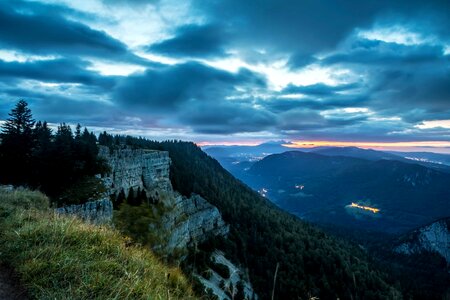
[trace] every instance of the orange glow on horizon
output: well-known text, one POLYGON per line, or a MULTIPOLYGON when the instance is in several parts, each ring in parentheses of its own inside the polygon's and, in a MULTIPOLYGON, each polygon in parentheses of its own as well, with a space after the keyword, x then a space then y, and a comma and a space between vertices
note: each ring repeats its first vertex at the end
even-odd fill
POLYGON ((195 144, 200 147, 211 146, 257 146, 264 142, 261 141, 250 141, 230 142, 225 142, 227 141, 219 142, 210 142, 205 141, 201 142, 196 142, 195 144))
MULTIPOLYGON (((284 144, 282 144, 287 150, 292 149, 304 149, 318 147, 348 147, 352 146, 367 149, 399 151, 411 152, 412 151, 420 151, 429 152, 450 154, 450 141, 420 141, 398 142, 376 142, 354 141, 340 141, 318 140, 295 140, 291 141, 288 141, 284 144)), ((257 146, 263 143, 267 142, 267 140, 242 140, 238 141, 206 141, 196 142, 196 145, 200 147, 213 146, 257 146)))
POLYGON ((357 142, 335 141, 293 141, 289 144, 282 145, 289 148, 310 148, 322 146, 344 147, 353 146, 363 148, 394 148, 423 147, 450 147, 450 141, 422 141, 400 142, 357 142))

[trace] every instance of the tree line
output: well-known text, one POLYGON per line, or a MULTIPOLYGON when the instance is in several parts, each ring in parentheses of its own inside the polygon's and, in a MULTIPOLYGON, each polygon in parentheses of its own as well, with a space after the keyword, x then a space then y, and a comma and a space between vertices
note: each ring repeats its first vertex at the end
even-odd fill
POLYGON ((67 124, 62 123, 57 126, 56 130, 52 130, 46 121, 35 121, 26 101, 20 100, 9 114, 9 117, 0 128, 0 166, 0 183, 39 189, 49 195, 58 205, 81 202, 101 191, 92 188, 101 186, 93 176, 104 171, 107 167, 98 157, 97 137, 94 133, 82 128, 79 123, 74 130, 67 124))

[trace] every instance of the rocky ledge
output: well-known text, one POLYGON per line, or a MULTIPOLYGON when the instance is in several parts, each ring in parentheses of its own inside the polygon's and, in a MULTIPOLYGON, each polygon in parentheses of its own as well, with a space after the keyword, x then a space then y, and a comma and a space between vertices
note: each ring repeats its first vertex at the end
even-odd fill
POLYGON ((55 212, 61 214, 68 214, 76 216, 82 219, 87 222, 99 225, 105 224, 109 224, 112 220, 113 214, 113 207, 112 202, 108 199, 101 199, 103 200, 90 201, 80 205, 74 205, 66 206, 55 209, 55 212))
POLYGON ((193 245, 195 242, 200 243, 204 241, 211 236, 226 236, 229 231, 229 226, 224 222, 218 209, 212 205, 199 195, 193 195, 189 198, 176 194, 173 197, 172 209, 162 216, 162 223, 164 228, 171 233, 169 239, 167 246, 169 250, 193 245))
POLYGON ((127 196, 131 187, 135 191, 138 189, 150 191, 157 189, 165 191, 172 191, 172 186, 169 178, 170 160, 169 153, 165 151, 134 149, 125 147, 120 149, 111 150, 107 147, 103 146, 99 146, 99 157, 104 159, 110 168, 110 173, 101 175, 105 185, 108 190, 109 194, 118 194, 122 189, 127 196))
POLYGON ((408 235, 399 245, 394 248, 395 252, 408 255, 413 254, 419 254, 425 252, 433 252, 438 254, 444 258, 447 262, 448 266, 450 266, 450 218, 446 218, 435 222, 429 225, 419 228, 408 235))

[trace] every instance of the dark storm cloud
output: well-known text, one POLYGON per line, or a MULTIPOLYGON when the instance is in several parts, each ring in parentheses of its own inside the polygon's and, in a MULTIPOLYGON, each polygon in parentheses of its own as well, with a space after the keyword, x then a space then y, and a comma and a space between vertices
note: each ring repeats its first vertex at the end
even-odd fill
POLYGON ((444 54, 444 46, 437 44, 420 44, 404 45, 396 43, 390 43, 359 38, 354 38, 343 48, 320 61, 321 65, 338 65, 351 68, 355 72, 365 73, 366 87, 359 92, 371 97, 365 104, 381 116, 398 116, 411 123, 415 123, 425 120, 433 120, 448 119, 450 112, 450 56, 444 54))
POLYGON ((296 131, 309 130, 319 130, 335 128, 339 128, 356 125, 368 120, 367 119, 367 116, 360 115, 342 116, 327 117, 320 114, 316 111, 307 109, 296 109, 284 113, 280 116, 280 120, 279 129, 282 130, 296 131))
POLYGON ((92 29, 84 24, 69 20, 57 14, 44 13, 40 10, 26 13, 19 9, 4 4, 0 4, 0 44, 3 49, 14 49, 22 52, 44 55, 52 54, 57 55, 88 56, 134 62, 145 63, 146 62, 142 59, 129 52, 125 44, 111 37, 104 32, 92 29))
POLYGON ((407 120, 411 122, 417 122, 423 120, 449 119, 450 113, 450 71, 447 64, 446 66, 434 66, 417 70, 410 69, 394 70, 387 70, 381 73, 377 73, 374 77, 376 81, 376 85, 373 90, 374 98, 370 105, 382 113, 395 114, 402 116, 407 120))
POLYGON ((282 1, 263 0, 259 1, 242 1, 238 0, 220 1, 202 1, 196 0, 194 5, 201 14, 206 14, 210 20, 227 28, 233 37, 233 43, 236 47, 247 48, 262 48, 268 50, 271 55, 275 52, 282 52, 291 55, 290 66, 295 67, 301 67, 314 61, 314 55, 324 51, 331 51, 357 28, 366 28, 371 26, 382 17, 387 22, 421 19, 426 11, 433 25, 436 17, 441 24, 434 29, 445 36, 449 30, 450 5, 448 1, 371 1, 348 0, 344 1, 298 1, 294 0, 282 1))
POLYGON ((449 59, 444 57, 444 49, 439 45, 405 45, 374 40, 360 39, 355 39, 344 51, 328 56, 319 62, 324 65, 345 64, 362 64, 366 66, 377 65, 386 66, 392 68, 394 65, 398 67, 437 62, 439 61, 442 63, 449 62, 449 59))
POLYGON ((180 115, 180 119, 183 123, 188 124, 196 133, 217 134, 227 134, 247 132, 257 132, 266 130, 276 125, 277 121, 276 115, 265 110, 254 108, 250 103, 237 103, 237 104, 221 102, 222 103, 200 103, 196 106, 187 106, 180 115))
POLYGON ((81 83, 79 84, 98 86, 105 89, 109 89, 113 87, 116 81, 116 77, 110 76, 103 76, 95 72, 89 71, 85 68, 90 67, 90 63, 77 59, 56 59, 52 60, 42 60, 27 62, 7 62, 0 60, 0 78, 5 78, 9 79, 16 78, 30 79, 56 83, 81 83))
POLYGON ((151 45, 147 47, 147 51, 156 52, 164 55, 176 57, 206 57, 225 56, 224 47, 227 39, 226 34, 222 28, 218 26, 209 24, 207 25, 202 25, 190 24, 177 28, 174 37, 151 45))
POLYGON ((9 9, 12 8, 16 11, 19 11, 23 14, 35 14, 43 16, 60 15, 67 17, 76 17, 85 20, 95 20, 100 18, 94 14, 73 9, 67 6, 62 5, 54 3, 41 3, 36 1, 16 0, 2 0, 1 5, 9 9))
POLYGON ((175 108, 185 108, 189 105, 204 101, 213 102, 218 102, 223 101, 226 96, 234 95, 237 87, 252 87, 265 88, 265 79, 247 70, 242 69, 237 73, 232 73, 207 66, 199 63, 191 62, 188 63, 152 69, 148 69, 145 73, 141 74, 132 75, 120 82, 113 98, 119 103, 127 107, 161 111, 170 111, 175 108))
MULTIPOLYGON (((106 112, 110 113, 111 109, 109 105, 91 98, 97 98, 88 95, 80 96, 82 95, 71 96, 28 89, 16 88, 6 88, 0 85, 0 97, 11 99, 26 99, 30 106, 36 118, 56 123, 63 122, 77 122, 95 124, 100 116, 104 115, 106 112)), ((14 101, 8 101, 4 108, 6 110, 0 112, 2 118, 6 117, 6 114, 14 104, 14 101)))
POLYGON ((219 22, 228 26, 235 36, 235 42, 250 47, 259 47, 281 51, 295 52, 307 54, 313 54, 319 51, 331 49, 357 26, 369 25, 383 6, 379 1, 298 1, 294 0, 284 1, 249 1, 232 0, 228 1, 195 1, 199 10, 206 13, 214 22, 219 22))
POLYGON ((130 76, 122 81, 115 92, 114 99, 122 107, 130 109, 141 114, 164 113, 173 115, 177 122, 190 127, 196 132, 203 133, 228 133, 261 131, 274 123, 274 115, 268 111, 255 109, 251 100, 240 99, 227 100, 227 97, 238 97, 242 91, 266 88, 266 83, 263 77, 243 68, 236 73, 220 70, 198 63, 191 62, 157 69, 148 70, 144 73, 130 76))
POLYGON ((368 104, 370 100, 369 95, 362 93, 351 95, 336 95, 338 94, 322 97, 315 97, 289 98, 277 96, 260 102, 260 104, 270 111, 277 113, 280 113, 301 108, 304 109, 320 111, 339 108, 353 107, 364 106, 368 104))
POLYGON ((139 8, 146 5, 152 4, 156 4, 161 0, 101 0, 104 4, 109 5, 124 5, 133 7, 134 6, 138 8, 139 8))
POLYGON ((352 90, 361 86, 357 83, 345 84, 342 85, 332 86, 320 83, 320 84, 309 85, 305 86, 297 86, 290 84, 280 92, 286 94, 301 94, 313 96, 327 96, 334 95, 338 92, 352 90))
POLYGON ((300 69, 304 67, 317 61, 317 59, 312 55, 300 53, 296 53, 292 55, 291 55, 287 64, 290 68, 295 69, 300 69))

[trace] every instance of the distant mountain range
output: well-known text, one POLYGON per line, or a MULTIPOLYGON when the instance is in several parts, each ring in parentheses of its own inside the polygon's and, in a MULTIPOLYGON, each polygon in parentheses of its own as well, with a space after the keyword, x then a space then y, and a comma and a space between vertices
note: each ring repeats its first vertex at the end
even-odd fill
POLYGON ((214 158, 234 158, 237 160, 251 160, 260 159, 268 155, 272 154, 281 153, 291 149, 283 145, 289 144, 289 142, 283 141, 273 141, 254 146, 206 146, 201 149, 214 158))
POLYGON ((450 167, 446 164, 450 159, 450 155, 427 153, 410 153, 386 152, 354 147, 324 147, 305 149, 301 151, 284 151, 280 153, 268 155, 258 161, 253 155, 260 154, 269 149, 281 151, 290 148, 274 143, 250 147, 227 147, 226 153, 220 152, 218 147, 206 149, 207 153, 217 158, 230 172, 282 208, 304 219, 321 224, 336 225, 352 228, 359 228, 390 233, 403 233, 441 218, 450 216, 450 167))

